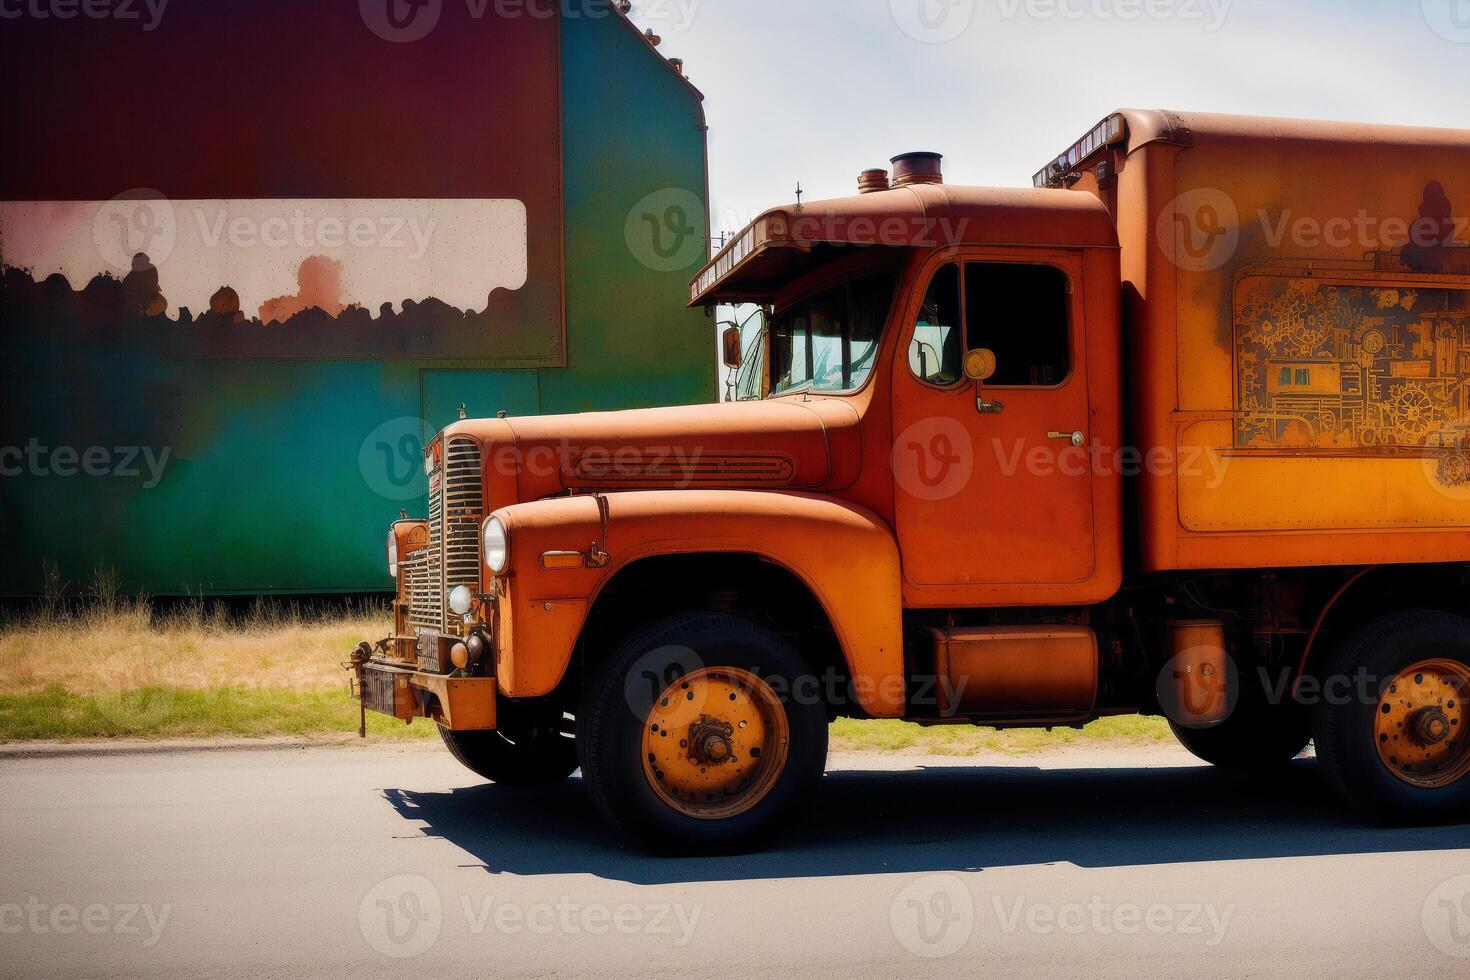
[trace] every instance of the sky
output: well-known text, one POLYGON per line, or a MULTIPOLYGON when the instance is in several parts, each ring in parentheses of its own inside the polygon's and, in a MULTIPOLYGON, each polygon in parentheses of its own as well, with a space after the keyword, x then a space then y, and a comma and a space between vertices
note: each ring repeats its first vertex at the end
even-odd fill
POLYGON ((685 59, 688 78, 707 95, 713 231, 736 231, 765 208, 791 201, 799 180, 807 201, 855 193, 857 173, 911 149, 942 151, 948 182, 1029 187, 1032 174, 1117 107, 1135 107, 1470 128, 1470 0, 685 0, 634 0, 633 21, 660 34, 662 54, 685 59))

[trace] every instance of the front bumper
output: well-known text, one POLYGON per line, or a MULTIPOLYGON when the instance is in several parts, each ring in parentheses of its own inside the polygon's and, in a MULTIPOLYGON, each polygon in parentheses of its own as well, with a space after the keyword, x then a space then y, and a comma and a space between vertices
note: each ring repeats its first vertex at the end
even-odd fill
POLYGON ((497 683, 495 678, 454 677, 424 672, 406 664, 374 660, 374 649, 365 643, 355 649, 346 667, 352 672, 351 682, 352 696, 360 701, 362 716, 359 734, 365 734, 365 718, 367 710, 389 715, 408 723, 415 718, 429 718, 454 731, 492 730, 496 728, 497 683))

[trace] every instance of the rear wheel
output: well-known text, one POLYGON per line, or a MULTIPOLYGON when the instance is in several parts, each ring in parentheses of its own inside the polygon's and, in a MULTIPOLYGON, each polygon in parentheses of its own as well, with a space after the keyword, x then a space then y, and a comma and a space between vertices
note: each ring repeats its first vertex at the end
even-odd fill
POLYGON ((739 618, 716 614, 691 614, 670 618, 629 638, 589 680, 578 720, 578 753, 594 804, 619 830, 656 850, 725 850, 749 844, 773 830, 813 788, 824 770, 827 746, 827 716, 818 688, 800 656, 779 636, 739 618))
POLYGON ((1302 706, 1290 699, 1278 704, 1272 703, 1256 671, 1239 667, 1231 672, 1236 679, 1237 688, 1231 712, 1223 722, 1206 727, 1194 727, 1170 720, 1171 729, 1183 746, 1197 757, 1215 766, 1226 769, 1263 772, 1281 768, 1293 760, 1305 749, 1311 738, 1310 716, 1302 706))
POLYGON ((1282 707, 1250 718, 1238 713, 1217 726, 1205 729, 1187 728, 1171 721, 1170 726, 1180 743, 1195 756, 1219 768, 1252 771, 1267 771, 1280 768, 1293 760, 1305 749, 1311 738, 1306 713, 1291 707, 1282 707))
POLYGON ((1470 691, 1470 620, 1443 612, 1426 610, 1394 614, 1375 621, 1348 638, 1336 655, 1324 680, 1322 700, 1313 709, 1313 724, 1320 764, 1329 785, 1348 804, 1377 821, 1445 822, 1463 820, 1470 815, 1470 717, 1464 702, 1470 691))
POLYGON ((519 713, 511 709, 498 720, 507 727, 493 731, 451 731, 439 725, 439 734, 452 755, 467 768, 486 779, 501 785, 522 786, 551 784, 564 780, 578 767, 574 740, 561 731, 560 712, 538 712, 528 717, 516 717, 519 713))

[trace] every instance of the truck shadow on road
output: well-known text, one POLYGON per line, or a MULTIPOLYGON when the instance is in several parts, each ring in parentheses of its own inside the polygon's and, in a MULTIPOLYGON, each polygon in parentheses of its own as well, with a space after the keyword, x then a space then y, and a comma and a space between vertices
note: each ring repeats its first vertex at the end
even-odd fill
POLYGON ((405 819, 423 823, 425 835, 441 837, 468 852, 490 872, 524 875, 582 873, 639 884, 958 870, 1053 863, 1090 867, 1470 848, 1470 826, 1386 829, 1358 824, 1330 798, 1309 759, 1265 780, 1202 767, 1047 770, 1025 767, 940 767, 898 771, 842 771, 830 773, 807 815, 763 852, 715 857, 652 857, 629 847, 600 820, 577 777, 555 787, 530 790, 483 785, 437 794, 390 788, 384 795, 405 819))

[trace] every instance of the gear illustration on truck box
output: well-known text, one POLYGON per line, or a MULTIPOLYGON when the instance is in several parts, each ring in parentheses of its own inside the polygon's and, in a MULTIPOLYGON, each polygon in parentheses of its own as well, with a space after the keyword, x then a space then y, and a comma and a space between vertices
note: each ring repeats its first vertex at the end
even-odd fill
POLYGON ((1329 282, 1295 270, 1248 275, 1238 283, 1235 301, 1238 392, 1237 447, 1257 449, 1316 449, 1382 451, 1428 448, 1428 436, 1442 428, 1470 421, 1470 290, 1463 287, 1401 289, 1385 283, 1329 282))

